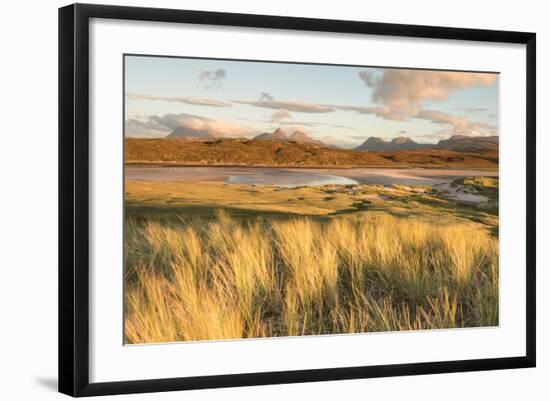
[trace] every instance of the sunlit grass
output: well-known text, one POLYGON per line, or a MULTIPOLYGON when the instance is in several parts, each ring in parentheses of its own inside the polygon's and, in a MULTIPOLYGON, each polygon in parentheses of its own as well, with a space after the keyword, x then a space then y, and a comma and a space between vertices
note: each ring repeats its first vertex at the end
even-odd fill
POLYGON ((257 218, 237 219, 220 210, 213 219, 195 219, 182 216, 178 219, 150 221, 127 218, 125 240, 126 266, 125 338, 127 343, 142 343, 348 333, 377 331, 492 326, 498 324, 498 240, 478 225, 461 222, 436 224, 409 217, 393 217, 388 214, 351 214, 320 220, 299 216, 282 219, 257 218))

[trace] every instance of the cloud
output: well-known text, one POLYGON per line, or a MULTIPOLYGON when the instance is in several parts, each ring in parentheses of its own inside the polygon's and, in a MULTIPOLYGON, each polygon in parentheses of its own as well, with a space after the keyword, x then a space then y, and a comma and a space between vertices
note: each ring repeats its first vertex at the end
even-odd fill
POLYGON ((133 116, 125 120, 125 136, 134 137, 164 137, 171 132, 167 127, 161 125, 156 122, 151 120, 146 117, 140 116, 133 116))
POLYGON ((233 102, 241 104, 245 104, 257 107, 272 109, 284 109, 289 110, 294 112, 311 113, 325 113, 334 111, 333 108, 322 105, 315 104, 303 102, 283 101, 278 101, 274 100, 270 101, 253 101, 237 100, 233 100, 233 102))
POLYGON ((191 105, 195 105, 217 107, 230 107, 233 106, 229 103, 213 99, 209 99, 190 97, 183 97, 161 96, 157 96, 135 93, 129 93, 125 95, 129 99, 141 99, 154 101, 158 101, 177 102, 191 105))
POLYGON ((324 126, 332 128, 355 129, 354 127, 313 121, 299 121, 294 119, 291 113, 286 110, 278 110, 271 115, 269 122, 274 123, 281 125, 299 125, 303 127, 307 127, 324 126))
POLYGON ((380 73, 364 70, 359 72, 358 75, 365 85, 372 88, 372 101, 380 106, 371 112, 391 120, 406 120, 417 115, 422 108, 425 102, 433 100, 447 100, 454 91, 483 86, 491 86, 498 78, 498 74, 440 71, 385 69, 380 73))
POLYGON ((352 111, 356 112, 360 114, 369 114, 376 115, 382 117, 386 117, 389 113, 389 109, 382 107, 359 106, 345 105, 330 105, 328 106, 338 110, 348 111, 352 111))
POLYGON ((359 139, 349 139, 345 137, 324 136, 319 138, 323 143, 340 148, 347 149, 351 149, 356 147, 362 143, 366 139, 362 136, 359 141, 359 139))
POLYGON ((352 130, 356 128, 355 127, 345 126, 343 125, 331 124, 319 122, 308 122, 302 121, 290 120, 288 121, 280 121, 276 122, 277 124, 285 126, 289 126, 298 125, 304 127, 312 127, 323 126, 331 128, 336 128, 352 130))
POLYGON ((376 81, 376 78, 373 72, 365 70, 363 70, 358 73, 359 77, 365 84, 366 85, 370 87, 374 86, 376 81))
POLYGON ((273 101, 274 99, 275 98, 268 93, 264 92, 263 91, 260 95, 260 101, 273 101))
MULTIPOLYGON (((494 74, 439 71, 409 70, 385 69, 381 71, 362 70, 357 74, 364 84, 372 89, 371 101, 376 105, 369 106, 335 105, 329 106, 339 110, 352 111, 362 114, 371 114, 385 119, 397 121, 406 121, 412 119, 422 119, 430 121, 435 124, 440 124, 449 126, 438 131, 438 135, 498 135, 498 128, 493 125, 475 121, 441 112, 427 109, 423 108, 428 101, 439 100, 447 100, 454 91, 483 86, 490 86, 498 79, 498 75, 494 74)), ((487 108, 469 108, 465 107, 459 109, 468 113, 487 111, 487 108)))
POLYGON ((271 115, 271 122, 274 122, 279 123, 286 119, 291 119, 293 118, 291 114, 286 110, 278 110, 271 115))
POLYGON ((456 109, 454 110, 463 111, 469 114, 472 113, 484 112, 488 111, 488 108, 482 107, 475 108, 473 107, 458 107, 460 108, 454 108, 456 109))
MULTIPOLYGON (((438 131, 439 136, 464 135, 478 135, 482 136, 493 135, 498 135, 498 126, 480 122, 472 121, 466 118, 454 116, 449 114, 433 110, 428 110, 420 109, 416 111, 415 115, 411 115, 408 119, 420 119, 427 120, 435 124, 449 125, 449 127, 438 131)), ((350 106, 332 106, 341 110, 354 111, 361 114, 370 114, 382 117, 386 117, 392 113, 387 107, 372 107, 350 106)), ((400 133, 406 133, 406 131, 400 131, 400 133)))
POLYGON ((191 131, 205 133, 209 133, 217 137, 248 137, 257 134, 257 130, 249 126, 234 123, 229 121, 221 120, 216 120, 196 115, 183 113, 179 114, 170 113, 162 116, 156 115, 127 118, 125 128, 126 136, 146 136, 153 137, 166 136, 178 127, 184 127, 191 131))
POLYGON ((221 68, 214 70, 202 70, 199 74, 199 79, 206 89, 219 89, 223 87, 223 82, 227 77, 227 71, 221 68))
POLYGON ((436 133, 427 134, 415 135, 413 139, 419 143, 436 143, 440 140, 442 139, 442 135, 436 131, 436 133))
POLYGON ((498 127, 494 125, 481 122, 472 121, 465 118, 458 117, 442 112, 431 110, 420 110, 415 118, 427 120, 435 124, 449 125, 451 127, 439 131, 440 134, 453 135, 466 135, 470 136, 475 135, 485 136, 492 135, 498 135, 498 127))
POLYGON ((336 124, 331 124, 319 122, 315 122, 312 124, 323 126, 334 128, 338 128, 345 129, 353 130, 357 128, 355 127, 342 125, 336 124))
POLYGON ((262 92, 259 100, 254 101, 244 100, 232 100, 234 103, 250 105, 251 106, 271 109, 307 113, 326 113, 334 111, 335 109, 329 106, 305 102, 287 101, 279 101, 269 94, 264 92, 262 92))
POLYGON ((406 130, 401 130, 400 129, 399 134, 406 134, 409 132, 406 130))

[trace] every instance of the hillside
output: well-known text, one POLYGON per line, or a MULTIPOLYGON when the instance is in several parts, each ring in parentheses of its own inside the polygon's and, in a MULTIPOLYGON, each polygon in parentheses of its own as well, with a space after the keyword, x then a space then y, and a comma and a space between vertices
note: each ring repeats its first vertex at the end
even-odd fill
POLYGON ((390 151, 376 152, 377 155, 387 160, 397 164, 416 165, 428 167, 443 167, 452 166, 471 167, 497 169, 499 158, 498 151, 488 151, 475 153, 473 152, 462 152, 443 149, 422 149, 418 150, 410 150, 390 151))
POLYGON ((230 166, 285 166, 308 167, 339 167, 362 166, 388 166, 394 163, 372 153, 363 153, 323 147, 315 144, 290 142, 291 141, 279 142, 268 140, 222 139, 196 142, 177 139, 148 139, 126 138, 126 163, 133 164, 207 165, 230 166))
POLYGON ((444 149, 461 152, 473 152, 498 151, 498 136, 488 136, 490 137, 477 136, 473 137, 461 135, 455 135, 447 139, 441 140, 436 144, 430 144, 418 143, 407 137, 398 137, 388 141, 378 137, 369 137, 359 146, 354 149, 358 151, 394 151, 409 150, 432 149, 444 149))
POLYGON ((399 150, 409 150, 433 147, 433 145, 427 144, 421 144, 414 141, 410 138, 406 137, 398 137, 388 141, 378 137, 369 137, 364 143, 354 149, 360 151, 376 151, 399 150))
POLYGON ((440 140, 436 146, 438 148, 452 149, 458 151, 474 152, 483 151, 498 151, 499 143, 499 136, 482 137, 484 136, 472 137, 461 135, 455 135, 450 138, 445 140, 440 140))
POLYGON ((282 129, 278 128, 273 132, 271 133, 267 132, 259 135, 253 138, 255 140, 260 140, 265 141, 263 140, 278 141, 288 141, 288 137, 287 136, 282 129))
POLYGON ((268 141, 287 142, 287 141, 299 143, 305 143, 316 144, 322 146, 326 146, 324 143, 309 136, 303 132, 299 131, 296 131, 290 135, 287 135, 281 128, 277 128, 274 132, 270 133, 263 133, 253 138, 253 140, 264 141, 268 141))
POLYGON ((471 153, 435 150, 435 149, 414 151, 364 152, 324 147, 316 144, 305 143, 250 140, 246 139, 220 139, 201 141, 190 141, 183 139, 149 139, 125 138, 125 163, 130 164, 185 166, 262 166, 285 167, 400 167, 417 166, 490 168, 494 169, 498 167, 498 153, 471 153))
POLYGON ((204 139, 211 139, 215 136, 206 130, 199 131, 187 128, 187 127, 180 126, 173 130, 174 131, 167 136, 169 138, 204 139))

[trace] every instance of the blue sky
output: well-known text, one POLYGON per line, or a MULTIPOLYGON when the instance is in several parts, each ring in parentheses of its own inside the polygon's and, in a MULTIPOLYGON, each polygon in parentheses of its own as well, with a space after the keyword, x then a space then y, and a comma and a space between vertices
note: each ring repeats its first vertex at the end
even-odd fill
POLYGON ((469 135, 498 135, 498 74, 491 74, 437 71, 255 62, 156 57, 125 56, 125 136, 146 137, 164 137, 178 126, 210 132, 217 136, 249 137, 281 127, 289 133, 299 130, 326 142, 345 147, 356 146, 371 135, 389 139, 400 136, 408 136, 420 142, 434 142, 454 134, 469 135))

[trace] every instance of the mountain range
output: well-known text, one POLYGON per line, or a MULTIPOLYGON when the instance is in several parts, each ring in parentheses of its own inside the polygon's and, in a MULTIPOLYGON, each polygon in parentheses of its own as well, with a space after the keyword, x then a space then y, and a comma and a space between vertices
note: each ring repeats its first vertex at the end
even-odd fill
MULTIPOLYGON (((388 141, 379 137, 369 137, 359 146, 353 149, 356 151, 392 151, 409 150, 432 149, 445 149, 464 152, 498 151, 499 141, 498 136, 475 136, 455 135, 447 139, 443 139, 435 144, 418 143, 408 137, 401 136, 388 141)), ((259 141, 291 142, 316 145, 326 147, 333 147, 313 138, 301 131, 296 131, 288 136, 280 127, 272 132, 266 132, 256 136, 252 140, 259 141)), ((199 130, 181 126, 176 128, 166 138, 178 138, 195 141, 210 140, 219 137, 208 130, 199 130)))
POLYGON ((189 128, 184 126, 179 126, 174 129, 166 138, 172 138, 193 139, 197 140, 204 139, 212 139, 216 137, 210 131, 206 130, 198 130, 193 128, 189 128))
POLYGON ((300 143, 316 144, 322 146, 326 146, 324 143, 309 136, 301 131, 296 131, 290 135, 287 135, 281 128, 277 128, 274 132, 270 133, 263 133, 253 138, 253 140, 265 140, 285 142, 286 141, 300 143))
POLYGON ((492 151, 498 150, 499 142, 498 136, 487 136, 489 137, 477 136, 474 137, 461 135, 455 135, 447 139, 443 139, 435 144, 430 144, 418 143, 407 137, 400 137, 387 141, 378 137, 369 137, 363 144, 353 149, 357 151, 385 151, 408 150, 431 149, 445 149, 464 152, 469 152, 492 151))
MULTIPOLYGON (((322 142, 311 137, 301 131, 296 131, 289 135, 286 134, 281 128, 277 128, 275 131, 263 133, 253 138, 253 140, 264 141, 291 142, 313 144, 321 146, 327 146, 322 142)), ((223 135, 216 135, 207 129, 203 130, 199 130, 183 126, 179 126, 172 131, 166 138, 177 138, 189 140, 209 140, 223 137, 223 135)))

